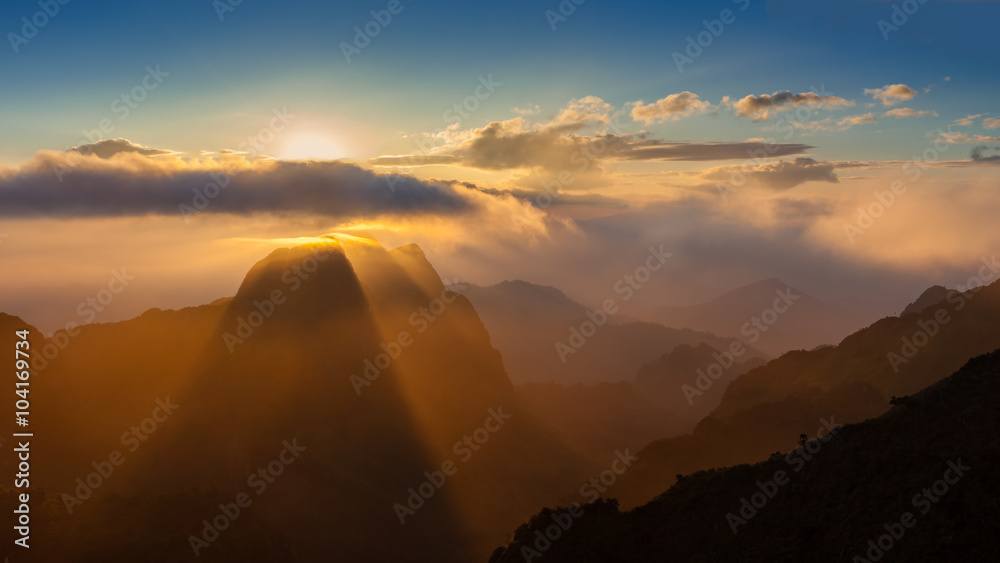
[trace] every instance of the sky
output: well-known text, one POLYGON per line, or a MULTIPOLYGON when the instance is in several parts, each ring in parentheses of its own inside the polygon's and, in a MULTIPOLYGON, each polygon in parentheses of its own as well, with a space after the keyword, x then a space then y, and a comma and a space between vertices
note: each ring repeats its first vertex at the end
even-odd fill
POLYGON ((40 319, 48 327, 77 316, 75 304, 105 285, 113 269, 131 266, 138 279, 97 321, 126 318, 147 308, 193 305, 234 293, 248 266, 285 240, 334 232, 368 233, 389 246, 417 241, 443 274, 485 284, 516 278, 555 285, 581 301, 594 303, 656 243, 675 248, 675 267, 636 302, 644 306, 697 302, 755 280, 774 276, 828 299, 866 298, 895 308, 932 283, 963 284, 1000 242, 994 227, 1000 140, 998 45, 993 39, 1000 3, 988 1, 888 1, 540 2, 300 1, 58 2, 16 0, 0 5, 0 215, 0 309, 40 319), (198 191, 222 175, 230 181, 197 212, 198 191), (884 209, 869 224, 862 211, 884 209))

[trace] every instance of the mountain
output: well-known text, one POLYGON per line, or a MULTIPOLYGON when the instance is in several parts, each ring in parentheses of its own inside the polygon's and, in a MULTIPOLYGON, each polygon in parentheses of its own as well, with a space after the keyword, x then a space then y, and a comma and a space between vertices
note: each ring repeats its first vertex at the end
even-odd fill
POLYGON ((742 374, 766 363, 758 357, 747 358, 744 345, 735 346, 736 356, 729 349, 721 352, 704 343, 695 346, 681 344, 655 361, 645 364, 638 372, 633 383, 637 390, 670 412, 689 421, 686 431, 693 429, 694 425, 718 405, 728 384, 742 374))
POLYGON ((766 279, 728 292, 708 302, 687 306, 664 306, 651 311, 646 318, 669 327, 688 328, 724 336, 734 336, 772 356, 777 356, 789 350, 811 349, 824 344, 837 344, 844 337, 871 321, 861 316, 811 296, 776 279, 766 279))
POLYGON ((899 315, 901 317, 911 314, 917 314, 921 313, 926 309, 935 305, 945 300, 948 296, 950 290, 941 285, 935 285, 926 290, 912 303, 907 306, 899 315))
POLYGON ((466 561, 485 558, 503 534, 594 468, 591 463, 560 441, 547 424, 522 405, 478 315, 465 297, 445 286, 419 249, 411 245, 388 252, 372 240, 341 244, 334 240, 275 251, 252 267, 234 298, 178 311, 150 311, 129 321, 80 327, 47 340, 36 334, 32 348, 58 350, 35 375, 33 428, 43 439, 33 451, 32 487, 39 487, 31 502, 55 511, 50 521, 68 530, 37 550, 40 560, 83 561, 96 552, 75 544, 85 538, 78 525, 133 530, 136 541, 99 552, 107 560, 133 560, 136 551, 171 560, 240 560, 248 545, 299 561, 328 560, 331 556, 353 561, 466 561), (240 495, 248 495, 253 518, 225 519, 240 495), (137 505, 165 511, 156 517, 136 518, 137 505), (255 534, 253 542, 235 541, 255 534))
MULTIPOLYGON (((514 384, 533 382, 556 382, 569 385, 630 380, 645 363, 654 361, 681 344, 695 345, 705 343, 719 350, 727 349, 736 339, 683 328, 669 328, 649 322, 621 322, 612 314, 588 336, 591 310, 573 301, 557 289, 516 280, 487 287, 471 285, 463 291, 478 311, 490 334, 493 345, 502 352, 505 366, 514 384)), ((750 355, 764 355, 756 350, 750 355)))
POLYGON ((549 382, 545 383, 529 383, 516 386, 516 392, 521 402, 537 416, 544 426, 583 458, 589 460, 591 467, 601 467, 616 450, 629 448, 637 450, 654 440, 689 430, 691 423, 639 392, 629 382, 604 382, 591 385, 575 384, 570 386, 549 382))
POLYGON ((626 561, 638 563, 663 561, 813 562, 931 561, 988 561, 1000 554, 1000 537, 993 532, 1000 508, 996 479, 1000 465, 1000 351, 971 359, 953 375, 910 397, 899 398, 892 409, 878 418, 847 426, 819 423, 824 435, 795 447, 787 442, 764 462, 690 474, 650 502, 629 512, 620 512, 616 502, 602 500, 582 507, 544 510, 516 531, 512 541, 495 551, 490 563, 537 561, 544 563, 626 561))
POLYGON ((804 433, 810 435, 822 418, 843 423, 858 422, 884 413, 891 398, 909 395, 932 384, 961 367, 969 358, 1000 348, 1000 283, 962 293, 952 290, 944 301, 919 314, 885 318, 845 338, 838 346, 808 351, 792 351, 731 381, 718 406, 688 434, 652 442, 639 452, 637 464, 614 484, 607 496, 619 499, 625 507, 640 505, 674 483, 676 475, 761 459, 804 433))

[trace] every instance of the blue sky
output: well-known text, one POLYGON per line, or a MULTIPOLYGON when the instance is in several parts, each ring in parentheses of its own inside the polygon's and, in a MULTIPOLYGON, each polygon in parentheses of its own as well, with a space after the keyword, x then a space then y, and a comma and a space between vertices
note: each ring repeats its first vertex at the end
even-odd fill
MULTIPOLYGON (((710 101, 789 90, 800 93, 823 84, 828 91, 864 105, 863 89, 904 82, 916 89, 938 84, 906 107, 936 111, 945 123, 971 113, 990 113, 998 80, 996 42, 981 40, 991 35, 1000 16, 999 3, 928 1, 886 42, 875 21, 891 17, 893 2, 609 2, 586 0, 552 30, 545 11, 559 11, 559 1, 486 3, 402 1, 402 10, 349 65, 338 46, 371 19, 370 10, 383 10, 388 2, 244 1, 219 18, 210 0, 168 3, 70 1, 15 54, 8 41, 0 51, 0 122, 7 133, 0 141, 0 162, 14 163, 42 148, 63 149, 78 143, 83 128, 92 128, 109 113, 110 102, 139 83, 147 65, 158 65, 171 76, 116 128, 115 133, 141 143, 189 152, 227 147, 259 127, 252 116, 266 116, 273 107, 287 106, 347 131, 355 159, 399 148, 398 132, 430 131, 441 125, 441 112, 473 90, 478 76, 491 74, 504 85, 465 126, 476 126, 511 117, 510 107, 540 104, 543 113, 554 113, 569 100, 593 94, 616 106, 640 99, 650 102, 676 92, 691 91, 710 101), (733 9, 736 19, 681 73, 670 58, 724 9, 733 9)), ((828 158, 899 158, 922 144, 930 124, 912 120, 887 123, 878 143, 870 133, 876 127, 860 128, 827 143, 828 158)), ((765 135, 756 124, 704 117, 648 128, 663 138, 682 140, 734 140, 765 135)), ((11 1, 0 7, 4 33, 20 33, 21 20, 40 10, 37 1, 11 1)))

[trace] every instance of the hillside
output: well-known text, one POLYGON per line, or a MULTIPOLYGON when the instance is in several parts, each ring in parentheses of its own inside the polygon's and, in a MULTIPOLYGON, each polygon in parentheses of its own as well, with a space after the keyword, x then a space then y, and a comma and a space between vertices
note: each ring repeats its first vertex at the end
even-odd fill
POLYGON ((1000 348, 1000 282, 966 293, 951 292, 949 299, 918 314, 885 318, 843 340, 838 346, 809 351, 790 352, 735 379, 727 388, 718 407, 689 434, 656 441, 645 447, 636 466, 614 485, 611 494, 627 507, 639 505, 674 483, 676 474, 753 461, 796 439, 802 433, 809 433, 821 417, 834 417, 841 423, 858 422, 886 411, 890 397, 909 395, 932 384, 961 367, 968 358, 1000 348), (925 345, 916 347, 913 339, 925 345))
POLYGON ((1000 441, 1000 355, 999 351, 973 358, 955 374, 913 396, 900 399, 890 411, 876 419, 832 428, 798 448, 791 441, 764 462, 690 474, 654 500, 629 512, 620 512, 615 501, 599 501, 572 512, 545 509, 516 531, 513 541, 495 552, 490 563, 531 561, 568 563, 622 561, 637 563, 666 561, 703 562, 725 561, 752 562, 990 561, 1000 554, 1000 537, 994 532, 1000 513, 1000 441), (555 540, 539 539, 546 532, 555 540))

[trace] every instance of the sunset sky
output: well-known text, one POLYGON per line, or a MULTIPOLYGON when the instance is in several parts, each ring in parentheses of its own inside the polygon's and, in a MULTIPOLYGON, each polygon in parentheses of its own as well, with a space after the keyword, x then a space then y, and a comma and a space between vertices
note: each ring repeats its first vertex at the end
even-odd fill
POLYGON ((673 264, 639 300, 644 305, 693 303, 758 279, 776 277, 825 299, 870 299, 891 311, 931 284, 964 284, 999 247, 997 187, 1000 161, 999 46, 981 39, 994 35, 1000 4, 986 1, 906 3, 868 2, 725 1, 650 5, 627 2, 355 2, 68 2, 53 15, 37 16, 39 3, 19 0, 0 7, 6 43, 0 51, 0 296, 0 308, 52 329, 77 318, 76 304, 106 285, 113 269, 128 268, 137 280, 97 321, 124 319, 152 306, 180 308, 232 294, 250 265, 284 240, 336 232, 369 233, 389 247, 416 241, 444 276, 486 284, 514 278, 554 285, 594 305, 657 244, 674 253, 673 264), (218 174, 227 174, 229 184, 195 216, 181 211, 218 174), (859 207, 871 208, 895 183, 897 193, 870 225, 859 225, 859 207), (376 36, 357 38, 368 24, 376 36))

